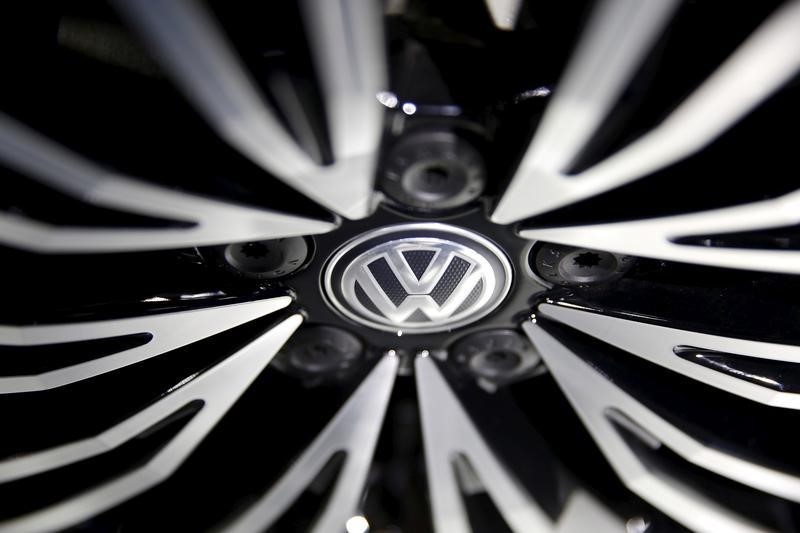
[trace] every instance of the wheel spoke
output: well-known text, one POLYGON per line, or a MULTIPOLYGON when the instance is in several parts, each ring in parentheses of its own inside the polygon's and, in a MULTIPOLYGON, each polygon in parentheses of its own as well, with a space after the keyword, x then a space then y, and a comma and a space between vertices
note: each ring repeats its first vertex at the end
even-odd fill
MULTIPOLYGON (((568 176, 544 154, 541 162, 534 158, 534 147, 541 145, 550 150, 538 137, 545 131, 541 129, 512 183, 492 217, 495 222, 505 223, 533 216, 604 192, 641 178, 702 150, 786 83, 800 69, 800 2, 792 1, 772 15, 710 77, 659 125, 623 149, 576 176, 568 176)), ((573 131, 583 124, 570 118, 560 122, 560 127, 573 131)), ((556 147, 554 156, 559 164, 570 163, 562 157, 563 152, 556 147)))
POLYGON ((324 179, 348 186, 343 200, 363 199, 363 205, 355 205, 343 215, 357 218, 372 211, 371 200, 375 167, 383 123, 384 109, 375 96, 387 87, 385 59, 380 3, 355 0, 304 0, 302 4, 305 24, 312 48, 315 68, 321 81, 335 162, 326 172, 331 174, 324 179))
POLYGON ((674 0, 655 2, 638 2, 634 0, 608 0, 599 3, 581 40, 559 84, 531 143, 509 187, 492 216, 493 222, 509 223, 548 209, 539 204, 559 200, 561 183, 571 179, 562 175, 578 155, 619 98, 638 67, 670 18, 678 3, 674 0))
POLYGON ((519 232, 525 238, 562 244, 600 249, 630 255, 697 264, 761 271, 789 273, 800 273, 800 252, 789 250, 742 249, 720 247, 709 247, 677 243, 679 238, 692 236, 751 231, 800 224, 800 192, 794 192, 775 199, 684 215, 593 225, 527 229, 519 232))
POLYGON ((770 380, 768 373, 748 376, 737 372, 725 373, 705 367, 677 356, 675 350, 684 347, 692 347, 699 353, 708 351, 752 358, 754 362, 784 361, 800 365, 800 346, 769 343, 707 334, 651 324, 599 314, 578 308, 544 304, 539 306, 539 312, 544 316, 558 321, 644 359, 701 382, 766 405, 796 409, 800 409, 800 394, 775 390, 766 386, 770 380))
MULTIPOLYGON (((569 529, 581 524, 570 515, 578 509, 592 508, 591 514, 596 520, 592 527, 597 531, 616 531, 622 528, 618 520, 593 501, 587 500, 572 508, 568 505, 557 523, 553 524, 536 503, 498 459, 481 436, 431 358, 416 359, 415 368, 422 423, 426 463, 435 529, 440 532, 469 532, 471 529, 454 468, 454 457, 461 455, 467 459, 508 525, 514 531, 578 531, 582 529, 569 529)), ((576 503, 582 497, 574 493, 576 503)))
POLYGON ((325 507, 310 529, 316 532, 338 531, 343 529, 346 521, 357 513, 360 499, 364 491, 370 465, 393 387, 398 365, 397 358, 386 356, 372 371, 320 434, 270 490, 231 524, 226 530, 231 533, 260 532, 266 530, 283 514, 309 485, 333 455, 339 452, 345 452, 344 464, 325 507))
POLYGON ((149 342, 137 347, 35 375, 0 376, 0 394, 19 393, 46 390, 77 382, 139 362, 232 328, 283 308, 291 303, 291 297, 284 296, 264 300, 220 306, 202 309, 111 320, 49 325, 19 326, 0 326, 0 345, 13 346, 34 346, 73 342, 143 333, 149 333, 152 337, 149 342))
POLYGON ((0 524, 0 529, 9 532, 34 532, 60 529, 73 525, 113 507, 154 486, 171 476, 266 366, 284 343, 302 322, 301 315, 293 315, 242 349, 141 412, 94 438, 59 447, 26 457, 6 461, 0 464, 5 480, 28 475, 98 455, 121 444, 162 420, 177 409, 195 400, 203 401, 203 406, 183 429, 147 462, 131 471, 58 503, 0 524))
MULTIPOLYGON (((559 9, 536 15, 538 29, 502 36, 516 27, 524 0, 487 0, 449 21, 437 7, 371 0, 299 0, 300 37, 277 32, 310 56, 310 66, 285 57, 286 70, 259 72, 244 34, 228 39, 226 28, 252 28, 243 12, 218 18, 202 0, 112 1, 216 140, 256 165, 270 193, 287 185, 332 212, 318 220, 157 184, 150 175, 124 176, 0 113, 0 167, 29 180, 0 214, 0 244, 48 257, 8 249, 6 254, 23 281, 62 271, 88 281, 92 271, 112 272, 129 283, 117 293, 97 281, 13 292, 18 312, 46 323, 16 316, 0 326, 0 393, 19 432, 0 448, 0 483, 13 505, 0 518, 1 532, 43 532, 75 527, 137 527, 143 507, 162 508, 158 496, 173 485, 171 505, 189 509, 193 523, 236 533, 265 532, 321 499, 308 529, 323 533, 351 528, 348 520, 371 510, 372 467, 393 467, 419 452, 399 438, 387 464, 377 442, 417 424, 404 418, 380 435, 394 393, 404 409, 408 391, 416 389, 432 524, 438 533, 468 533, 478 515, 505 524, 510 531, 607 532, 636 529, 580 487, 587 483, 625 511, 641 507, 694 531, 763 531, 762 519, 792 525, 792 506, 800 503, 800 471, 793 470, 791 446, 771 431, 800 412, 800 346, 700 332, 704 329, 618 310, 619 294, 600 294, 614 254, 697 265, 783 274, 799 274, 800 188, 682 214, 635 219, 594 217, 602 223, 541 227, 589 199, 643 179, 666 180, 669 166, 735 139, 721 136, 792 81, 800 68, 800 0, 786 0, 720 64, 693 81, 693 93, 663 109, 663 120, 598 162, 582 165, 648 69, 643 68, 682 1, 599 0, 508 186, 490 217, 495 224, 520 223, 519 236, 540 242, 532 248, 501 229, 480 229, 488 213, 457 209, 393 195, 394 206, 368 220, 381 198, 374 185, 384 135, 400 148, 387 156, 398 169, 381 169, 387 180, 417 180, 418 196, 434 196, 460 179, 483 207, 497 187, 484 185, 480 158, 460 169, 443 164, 459 155, 404 144, 407 135, 449 124, 490 163, 503 155, 491 141, 519 129, 512 107, 551 86, 519 92, 519 77, 505 76, 494 91, 455 95, 481 116, 443 101, 462 75, 522 42, 539 43, 570 30, 575 14, 559 9), (301 395, 301 411, 320 407, 313 396, 339 397, 334 381, 353 393, 298 449, 286 441, 272 452, 297 454, 278 471, 273 454, 256 441, 247 447, 267 463, 252 479, 260 488, 222 500, 199 487, 186 492, 211 452, 235 448, 222 433, 248 432, 250 417, 275 397, 322 383, 319 395, 301 395), (597 268, 596 291, 567 293, 568 278, 531 314, 525 280, 512 281, 506 257, 532 257, 531 269, 547 270, 545 243, 611 252, 604 256, 576 251, 575 267, 597 268), (356 387, 347 377, 360 373, 353 363, 389 338, 407 356, 416 342, 451 342, 454 319, 469 326, 447 358, 460 366, 461 383, 434 357, 382 356, 356 387), (473 231, 496 236, 507 251, 489 245, 470 262, 443 253, 470 239, 473 231), (383 13, 392 14, 390 42, 400 85, 421 84, 397 95, 389 92, 383 13), (276 250, 252 241, 316 235, 336 229, 341 218, 366 220, 343 224, 343 238, 291 239, 298 247, 276 250), (516 311, 486 314, 507 298, 533 318, 521 326, 531 344, 508 327, 516 311), (551 376, 581 420, 589 439, 565 404, 538 406, 555 391, 551 376), (73 203, 101 214, 83 225, 67 212, 73 203), (309 315, 322 325, 304 332, 271 361, 309 315), (374 331, 356 333, 328 304, 374 331), (556 440, 542 438, 531 425, 568 432, 556 440), (589 452, 562 464, 550 445, 561 442, 560 453, 589 452), (776 507, 765 512, 735 503, 746 498, 776 507), (273 262, 298 266, 260 274, 256 269, 273 262), (439 218, 470 229, 403 220, 439 218), (391 331, 367 315, 408 325, 391 331), (52 314, 31 302, 45 293, 52 314), (54 197, 63 199, 53 214, 42 212, 54 197), (459 233, 453 242, 438 237, 450 228, 459 233), (414 374, 414 383, 397 383, 397 374, 414 374), (293 289, 308 313, 293 309, 293 289), (228 269, 228 282, 205 263, 228 269), (415 342, 413 322, 425 322, 415 342), (235 404, 229 422, 215 427, 235 404), (189 254, 184 248, 219 246, 189 254), (391 241, 388 231, 408 232, 391 241), (205 515, 196 503, 211 502, 205 515)), ((33 47, 33 57, 60 68, 88 61, 91 81, 116 87, 149 61, 105 13, 56 11, 59 51, 33 47)), ((8 94, 26 114, 37 101, 22 85, 8 94)), ((292 428, 302 422, 292 408, 273 415, 292 428)), ((727 271, 736 297, 751 276, 727 271)), ((157 77, 136 86, 143 91, 171 88, 157 77)), ((419 481, 409 478, 389 489, 405 496, 419 481)), ((769 276, 764 290, 775 295, 786 276, 769 276)), ((704 22, 716 12, 700 10, 678 23, 704 22)), ((675 282, 684 272, 668 265, 660 272, 675 282)), ((742 311, 723 317, 725 324, 752 316, 742 311)), ((417 524, 417 500, 403 506, 417 524)), ((229 478, 230 466, 203 472, 229 478)), ((236 464, 250 468, 253 459, 244 454, 236 464)), ((667 43, 672 61, 683 51, 667 43)))
MULTIPOLYGON (((335 16, 336 24, 326 19, 332 26, 316 39, 317 64, 334 59, 336 67, 349 66, 344 71, 336 72, 333 65, 325 65, 322 74, 324 98, 335 128, 332 135, 335 155, 342 158, 330 167, 320 167, 298 147, 263 98, 212 18, 197 4, 187 0, 159 3, 157 7, 130 0, 116 0, 116 5, 141 32, 181 89, 222 138, 272 174, 319 203, 348 218, 362 218, 371 212, 375 149, 380 138, 380 116, 374 91, 365 102, 359 100, 383 82, 380 76, 384 63, 380 25, 373 22, 367 27, 362 27, 370 18, 370 10, 359 8, 343 9, 338 2, 319 2, 310 9, 314 14, 335 16)), ((314 28, 322 23, 312 19, 311 24, 314 28)))
POLYGON ((189 228, 86 228, 53 226, 10 213, 0 213, 0 241, 16 247, 41 252, 77 253, 133 251, 197 246, 323 233, 336 227, 332 223, 233 204, 169 189, 112 173, 43 137, 8 117, 0 115, 0 158, 4 163, 31 178, 72 197, 99 206, 139 214, 193 223, 189 228))
POLYGON ((527 323, 522 327, 541 354, 554 377, 598 445, 624 483, 635 493, 690 529, 708 531, 761 531, 762 529, 731 510, 720 506, 678 479, 659 469, 651 468, 626 442, 614 425, 615 423, 638 435, 649 446, 656 449, 664 446, 689 462, 720 475, 762 491, 795 501, 800 501, 800 479, 776 470, 750 462, 705 446, 660 417, 626 393, 549 334, 539 324, 527 323))
POLYGON ((504 30, 513 30, 516 24, 519 13, 522 6, 522 0, 485 0, 486 6, 492 18, 494 25, 498 28, 504 30))

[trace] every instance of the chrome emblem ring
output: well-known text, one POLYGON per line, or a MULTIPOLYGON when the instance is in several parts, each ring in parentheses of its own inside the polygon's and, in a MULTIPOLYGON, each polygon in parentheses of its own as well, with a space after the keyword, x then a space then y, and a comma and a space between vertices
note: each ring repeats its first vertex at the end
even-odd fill
POLYGON ((405 334, 430 333, 454 329, 484 317, 501 303, 509 291, 512 277, 511 265, 502 251, 488 239, 463 228, 437 223, 391 225, 368 232, 347 243, 333 255, 324 272, 323 289, 328 301, 335 310, 354 321, 377 329, 405 334))

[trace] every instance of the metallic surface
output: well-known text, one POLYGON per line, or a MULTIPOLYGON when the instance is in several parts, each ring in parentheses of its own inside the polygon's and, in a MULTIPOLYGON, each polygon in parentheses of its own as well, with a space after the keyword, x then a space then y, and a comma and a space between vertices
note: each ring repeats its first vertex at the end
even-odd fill
POLYGON ((465 336, 448 349, 448 357, 459 364, 465 365, 468 371, 480 379, 486 380, 493 384, 507 384, 517 379, 528 377, 541 362, 541 357, 532 346, 529 341, 515 330, 505 329, 484 330, 465 336))
MULTIPOLYGON (((563 82, 568 87, 557 96, 515 177, 492 217, 496 223, 507 223, 533 216, 630 183, 689 156, 705 147, 790 80, 800 67, 800 2, 790 1, 766 20, 714 73, 654 129, 594 166, 576 175, 566 175, 566 167, 586 140, 588 124, 593 129, 609 110, 614 100, 670 16, 677 3, 672 1, 643 3, 632 0, 614 0, 602 2, 563 82), (552 133, 545 129, 545 124, 552 124, 552 133), (598 80, 602 81, 603 90, 598 90, 598 80)), ((640 236, 660 241, 659 231, 642 220, 644 232, 640 236)), ((626 253, 632 252, 595 243, 588 246, 626 253)), ((530 233, 528 238, 556 240, 547 236, 530 233)), ((609 236, 619 235, 615 228, 603 228, 609 236)), ((733 266, 731 260, 709 264, 733 266)), ((623 238, 630 242, 635 236, 628 234, 623 238)), ((564 243, 579 245, 572 238, 564 243)), ((693 260, 688 253, 683 259, 676 260, 693 260)))
POLYGON ((381 29, 375 3, 304 1, 305 20, 314 31, 313 45, 317 66, 321 70, 324 94, 334 129, 333 142, 337 163, 328 167, 319 166, 297 146, 274 112, 266 103, 225 37, 205 8, 187 0, 181 0, 162 5, 156 10, 135 1, 117 0, 118 9, 148 38, 148 43, 190 100, 224 139, 266 170, 321 204, 348 218, 362 218, 373 210, 372 184, 377 144, 380 138, 381 110, 373 95, 384 88, 385 71, 381 29), (361 118, 355 122, 348 118, 355 113, 361 118))
POLYGON ((537 242, 531 249, 529 260, 531 271, 536 277, 549 285, 563 285, 608 283, 620 278, 635 264, 635 258, 631 256, 621 255, 603 251, 559 245, 549 243, 537 242))
POLYGON ((619 417, 613 411, 618 411, 649 436, 645 439, 657 447, 664 446, 693 463, 744 484, 796 501, 800 500, 800 478, 769 467, 744 460, 736 456, 704 445, 672 425, 626 393, 551 335, 539 324, 530 322, 523 325, 523 329, 542 354, 548 366, 604 454, 629 488, 680 522, 697 531, 762 531, 760 527, 732 509, 725 508, 693 489, 687 484, 658 469, 653 469, 629 447, 613 424, 619 417))
POLYGON ((488 314, 502 302, 509 290, 512 280, 512 269, 504 253, 484 237, 454 226, 430 223, 390 226, 367 233, 343 246, 329 261, 322 281, 326 296, 337 311, 355 321, 381 330, 413 334, 453 329, 474 321, 488 314), (420 252, 429 254, 419 273, 414 271, 406 255, 420 252), (389 269, 380 280, 376 274, 374 263, 389 269), (391 287, 399 293, 394 301, 389 293, 391 287), (454 275, 456 265, 464 266, 454 275))
POLYGON ((269 240, 265 241, 253 241, 245 243, 236 243, 228 245, 223 252, 226 262, 236 271, 247 277, 258 279, 274 279, 291 274, 303 266, 307 259, 310 252, 308 242, 300 237, 269 240))
POLYGON ((547 12, 559 4, 495 0, 436 11, 438 3, 391 2, 391 15, 381 20, 381 2, 305 0, 290 11, 287 36, 263 16, 246 21, 249 10, 181 0, 153 4, 113 1, 172 83, 153 75, 144 83, 122 65, 82 65, 99 58, 65 58, 62 50, 26 50, 37 35, 52 45, 57 19, 75 8, 45 5, 9 55, 4 86, 0 132, 0 162, 11 178, 0 221, 7 301, 0 337, 2 351, 49 368, 33 375, 12 371, 0 376, 0 399, 6 417, 0 484, 7 497, 25 485, 35 497, 4 510, 2 531, 49 531, 71 527, 112 531, 209 528, 261 530, 300 507, 320 532, 367 524, 370 500, 379 511, 405 509, 426 529, 429 510, 440 532, 477 530, 474 502, 514 531, 607 531, 685 528, 700 531, 761 531, 773 526, 796 531, 800 484, 790 431, 800 404, 779 373, 800 361, 795 288, 800 197, 791 176, 795 165, 785 125, 767 112, 777 97, 796 102, 796 75, 800 61, 800 1, 730 4, 721 12, 703 2, 600 0, 585 23, 581 9, 550 26, 547 12), (417 145, 396 174, 418 198, 396 194, 379 207, 373 181, 381 150, 426 127, 459 129, 471 125, 485 175, 468 149, 444 165, 446 150, 426 155, 417 145), (302 237, 319 253, 290 276, 246 280, 205 261, 233 243, 302 237), (568 284, 543 288, 534 282, 526 239, 602 251, 608 273, 612 254, 635 254, 638 266, 613 285, 582 274, 581 263, 552 266, 568 284), (339 350, 283 351, 295 368, 311 373, 351 364, 355 371, 333 386, 300 379, 272 359, 303 321, 295 341, 318 339, 331 327, 353 337, 331 335, 339 350), (201 407, 159 449, 118 466, 116 452, 168 423, 185 406, 201 407), (329 498, 302 509, 302 495, 338 451, 347 455, 329 498), (306 110, 291 84, 278 96, 264 79, 285 59, 320 108, 306 110), (249 185, 258 181, 256 203, 279 188, 276 178, 301 192, 277 212, 248 203, 249 185), (312 155, 291 120, 298 107, 319 119, 319 151, 312 155), (181 146, 211 146, 205 162, 239 158, 252 173, 242 177, 235 166, 204 171, 181 146), (148 340, 92 359, 80 351, 91 342, 137 336, 148 340), (521 324, 536 350, 504 345, 493 360, 495 330, 513 331, 521 324), (786 233, 742 248, 707 235, 755 231, 786 233), (655 182, 677 191, 673 197, 619 200, 626 190, 655 182), (548 370, 505 383, 507 372, 540 355, 548 370), (532 428, 546 435, 547 464, 521 437, 532 428), (609 152, 583 169, 595 139, 610 132, 609 152), (255 480, 248 492, 220 482, 226 470, 255 480), (692 182, 676 187, 665 173, 680 162, 692 182), (108 81, 114 97, 101 104, 85 96, 108 81), (69 217, 83 205, 113 223, 69 217), (713 179, 740 176, 717 165, 749 163, 737 182, 713 179), (457 281, 445 275, 457 257, 466 265, 457 281), (150 136, 171 147, 149 158, 150 136), (458 366, 459 343, 479 348, 458 366), (453 170, 465 173, 455 186, 437 180, 453 170), (155 109, 136 125, 125 110, 155 109), (136 217, 156 217, 158 225, 127 226, 136 217), (361 268, 383 259, 383 277, 361 268), (128 403, 120 382, 144 397, 128 403), (630 103, 640 87, 654 102, 630 103), (161 137, 151 126, 182 123, 161 137), (475 71, 492 72, 491 83, 476 83, 475 71), (318 204, 330 209, 329 216, 307 217, 318 204), (626 115, 647 109, 651 117, 637 122, 626 115), (731 129, 747 139, 724 145, 731 129), (537 492, 541 480, 558 507, 537 492), (287 308, 271 325, 261 317, 287 308), (500 425, 516 412, 522 425, 500 425), (698 26, 685 42, 687 18, 698 26), (136 178, 109 169, 131 167, 136 178), (470 302, 467 281, 480 289, 470 302), (418 254, 412 266, 401 248, 418 254))
POLYGON ((518 15, 523 3, 523 0, 485 0, 486 5, 491 15, 494 24, 499 28, 505 30, 513 30, 517 20, 518 15))
POLYGON ((790 273, 800 273, 800 252, 792 250, 756 249, 699 246, 675 242, 680 238, 698 235, 744 231, 796 225, 800 219, 800 192, 793 192, 773 199, 717 209, 673 216, 599 224, 558 227, 522 229, 521 235, 527 238, 570 245, 598 248, 615 253, 697 264, 762 271, 790 273))
POLYGON ((654 363, 701 382, 754 401, 779 408, 800 409, 800 394, 780 391, 702 366, 677 356, 674 350, 680 346, 691 346, 745 356, 756 362, 760 360, 794 362, 800 361, 800 346, 762 342, 732 337, 727 337, 643 322, 638 320, 613 317, 574 307, 545 304, 539 307, 540 314, 561 322, 654 363))
POLYGON ((326 232, 336 228, 332 223, 267 211, 206 198, 154 185, 109 171, 45 138, 12 119, 0 113, 0 158, 4 163, 65 194, 99 206, 190 223, 187 228, 86 228, 50 225, 7 212, 0 213, 0 242, 33 251, 55 253, 90 253, 102 251, 130 251, 197 246, 326 232))
POLYGON ((553 523, 535 501, 522 487, 514 477, 513 471, 506 468, 488 445, 439 371, 433 357, 418 357, 415 362, 415 373, 421 411, 426 463, 435 530, 440 533, 466 533, 472 531, 466 512, 454 465, 457 455, 466 457, 508 526, 513 532, 552 531, 577 533, 589 529, 603 533, 623 530, 620 521, 590 497, 579 493, 572 494, 557 521, 553 523))
POLYGON ((478 198, 485 188, 486 170, 481 154, 468 142, 452 132, 424 129, 406 134, 388 152, 382 173, 381 187, 388 196, 402 206, 437 212, 462 206, 478 198))
POLYGON ((0 344, 11 346, 32 346, 88 340, 96 338, 144 332, 152 334, 152 339, 144 345, 84 362, 54 369, 38 375, 0 376, 0 394, 41 391, 63 386, 87 379, 131 365, 237 326, 286 307, 291 303, 291 298, 284 297, 185 311, 103 321, 62 324, 23 326, 0 325, 0 344))
POLYGON ((287 472, 273 485, 271 489, 241 514, 225 531, 239 533, 265 531, 291 505, 335 453, 342 452, 346 454, 342 468, 330 497, 321 513, 314 521, 311 531, 322 533, 340 530, 347 520, 357 512, 374 451, 397 373, 398 359, 392 355, 381 360, 318 436, 298 458, 287 472))
POLYGON ((274 363, 288 373, 310 378, 321 378, 333 376, 346 372, 359 364, 364 356, 365 348, 361 340, 355 335, 344 329, 318 325, 305 327, 296 334, 282 349, 274 363))
POLYGON ((635 0, 607 0, 596 4, 586 29, 550 103, 535 136, 506 191, 492 216, 495 223, 508 223, 529 217, 575 200, 572 191, 584 185, 579 178, 565 175, 571 164, 594 131, 605 118, 644 58, 647 51, 667 24, 678 4, 676 0, 643 3, 635 0))
POLYGON ((0 530, 10 533, 39 532, 61 529, 87 519, 127 500, 159 483, 174 473, 270 361, 280 347, 303 321, 301 315, 293 315, 277 325, 256 340, 151 406, 99 436, 3 463, 4 474, 13 478, 29 475, 103 453, 140 433, 193 400, 202 400, 203 406, 175 437, 145 463, 130 471, 81 493, 31 513, 0 523, 0 530))

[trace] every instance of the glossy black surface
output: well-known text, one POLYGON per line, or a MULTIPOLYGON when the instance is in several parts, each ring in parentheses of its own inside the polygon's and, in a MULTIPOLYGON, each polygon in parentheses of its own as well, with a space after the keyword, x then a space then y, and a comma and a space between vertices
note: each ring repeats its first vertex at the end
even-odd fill
MULTIPOLYGON (((388 110, 383 153, 409 134, 429 127, 458 132, 482 154, 487 178, 484 197, 470 205, 429 216, 388 201, 374 215, 313 239, 315 248, 305 268, 279 281, 245 280, 220 265, 220 247, 138 253, 45 256, 0 247, 0 323, 30 325, 148 315, 292 294, 312 326, 338 326, 358 336, 368 348, 364 360, 333 380, 319 380, 269 367, 171 479, 154 489, 77 527, 76 531, 206 530, 220 525, 265 491, 335 413, 384 349, 397 349, 402 354, 451 348, 459 339, 495 328, 515 328, 541 300, 576 303, 610 315, 737 337, 800 345, 796 277, 640 260, 623 278, 594 287, 578 285, 544 292, 526 273, 528 244, 516 236, 515 228, 489 224, 487 217, 533 134, 587 16, 591 2, 526 2, 514 33, 496 30, 480 0, 409 1, 404 15, 387 17, 391 88, 400 101, 416 104, 414 117, 388 110), (380 225, 427 220, 455 224, 481 233, 505 249, 516 270, 512 295, 486 320, 449 333, 398 338, 354 325, 332 312, 321 297, 318 278, 328 256, 347 239, 380 225)), ((104 2, 33 2, 0 16, 0 109, 106 167, 172 188, 246 204, 333 220, 331 216, 221 142, 104 2), (107 25, 124 42, 125 56, 109 59, 103 39, 94 50, 78 49, 80 23, 107 25)), ((644 515, 652 524, 649 533, 678 530, 676 524, 634 496, 620 482, 549 375, 538 375, 489 393, 475 384, 473 375, 450 361, 441 366, 485 439, 551 516, 557 516, 566 490, 580 484, 624 518, 644 515)), ((794 131, 798 114, 798 85, 796 80, 704 151, 635 183, 522 224, 550 225, 619 220, 687 212, 774 197, 796 188, 794 131)), ((49 392, 0 396, 3 418, 0 459, 92 435, 144 408, 177 383, 224 358, 269 327, 278 316, 266 318, 144 362, 49 392)), ((561 340, 663 417, 706 444, 789 472, 800 473, 790 430, 798 424, 795 412, 758 405, 657 367, 556 325, 561 340)), ((573 163, 575 172, 628 143, 665 117, 776 5, 774 1, 722 6, 707 2, 685 2, 676 21, 614 110, 618 118, 598 130, 592 146, 573 163)), ((331 159, 322 104, 295 2, 244 5, 211 0, 210 5, 266 99, 279 109, 285 83, 297 90, 304 112, 278 117, 295 133, 300 122, 310 124, 310 136, 293 135, 312 157, 325 163, 331 159)), ((375 531, 425 532, 431 524, 413 376, 400 376, 393 394, 363 505, 375 531)), ((86 207, 6 171, 1 208, 56 223, 123 227, 176 225, 166 221, 86 207)), ((648 462, 692 482, 700 491, 780 529, 797 529, 795 506, 728 483, 663 451, 648 462)), ((81 488, 75 479, 98 480, 145 460, 163 441, 157 439, 80 466, 67 476, 35 479, 18 500, 0 499, 4 513, 13 514, 81 488)), ((691 244, 794 249, 797 228, 781 228, 753 235, 700 236, 691 244)), ((275 529, 292 530, 309 524, 330 487, 331 472, 326 472, 275 529)), ((473 525, 497 532, 502 525, 493 503, 479 494, 467 496, 473 525)), ((794 388, 794 366, 781 364, 775 381, 794 388)), ((705 354, 752 374, 735 355, 705 354)), ((91 358, 97 345, 71 346, 76 357, 91 358)), ((43 365, 38 349, 12 350, 43 365)))
POLYGON ((371 347, 378 351, 391 349, 405 350, 411 353, 426 349, 438 349, 471 332, 499 327, 515 328, 527 312, 530 296, 542 289, 525 271, 527 242, 516 235, 512 228, 491 224, 486 220, 485 207, 479 204, 469 206, 446 217, 438 216, 426 218, 383 207, 370 217, 357 221, 344 221, 340 227, 332 232, 314 237, 316 256, 308 268, 285 280, 285 284, 297 294, 297 303, 307 313, 309 322, 316 324, 333 325, 351 330, 358 335, 371 347), (514 270, 511 291, 499 308, 482 320, 448 332, 397 336, 383 331, 360 326, 333 311, 324 298, 321 287, 326 258, 331 257, 342 244, 371 229, 402 223, 427 221, 444 223, 474 231, 498 245, 508 257, 514 270))
POLYGON ((800 475, 800 465, 794 444, 780 428, 791 428, 800 422, 800 414, 797 410, 776 408, 749 400, 670 371, 562 325, 539 319, 542 326, 617 386, 680 430, 707 446, 741 457, 756 463, 800 475))
POLYGON ((35 374, 62 368, 144 345, 151 341, 153 336, 149 333, 134 333, 128 335, 75 342, 54 344, 42 344, 27 346, 12 346, 0 345, 0 375, 18 375, 35 374))
POLYGON ((800 365, 796 362, 756 358, 687 346, 678 346, 673 350, 677 356, 694 363, 742 380, 777 391, 795 393, 800 391, 800 365))

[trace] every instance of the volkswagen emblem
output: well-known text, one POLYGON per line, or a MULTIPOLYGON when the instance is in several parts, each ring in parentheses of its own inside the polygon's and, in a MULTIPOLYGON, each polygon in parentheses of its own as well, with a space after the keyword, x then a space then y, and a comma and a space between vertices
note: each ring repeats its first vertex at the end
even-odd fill
POLYGON ((454 329, 484 317, 500 304, 508 292, 511 284, 511 266, 503 252, 489 240, 468 230, 444 224, 424 223, 395 225, 377 229, 362 235, 347 243, 333 255, 324 272, 323 288, 329 302, 335 310, 354 321, 374 328, 403 334, 429 333, 454 329))

